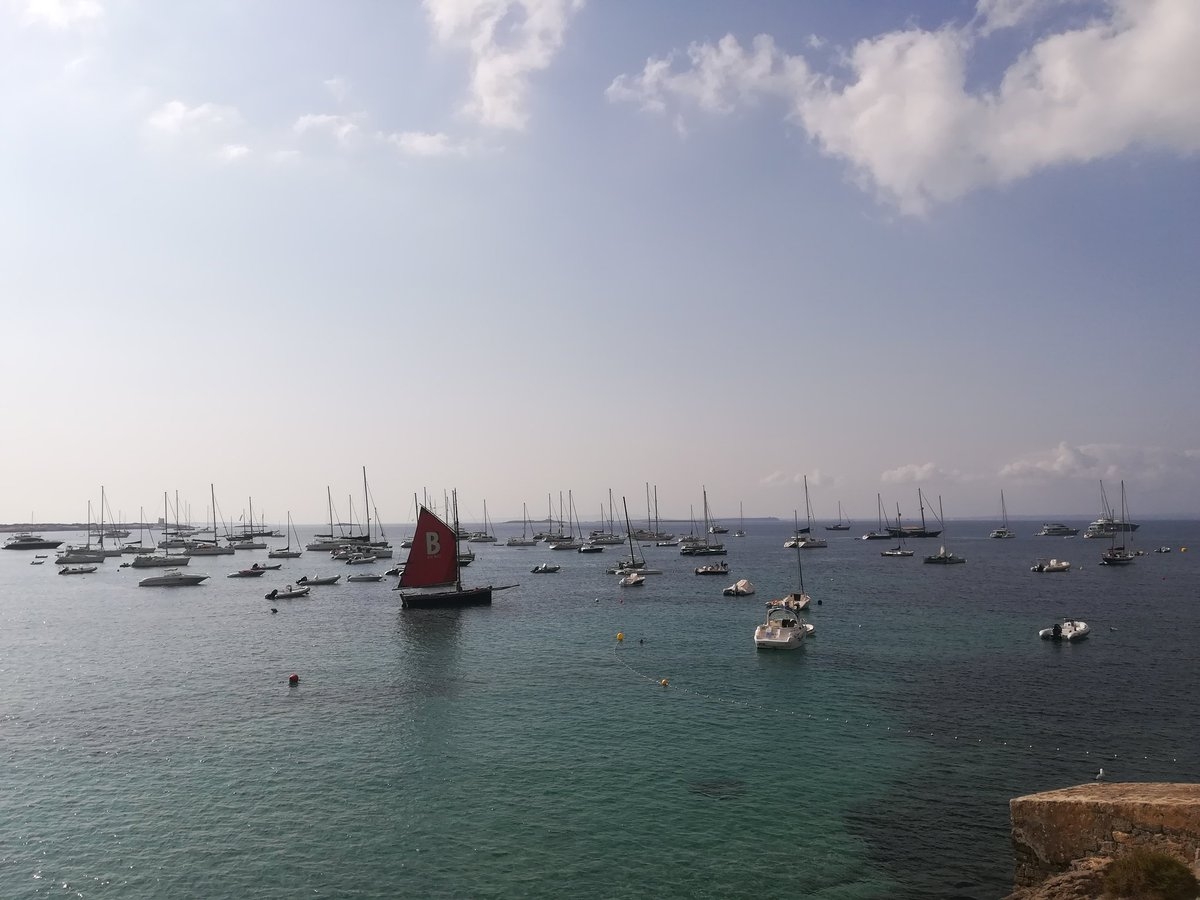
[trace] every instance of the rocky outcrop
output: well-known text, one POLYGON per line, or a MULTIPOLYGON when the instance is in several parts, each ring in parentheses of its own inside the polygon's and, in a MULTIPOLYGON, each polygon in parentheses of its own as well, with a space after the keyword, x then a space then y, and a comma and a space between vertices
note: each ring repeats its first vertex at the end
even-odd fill
POLYGON ((1137 846, 1164 851, 1190 864, 1200 856, 1200 784, 1120 783, 1095 783, 1015 798, 1010 804, 1017 893, 1013 897, 1063 898, 1096 897, 1107 862, 1125 849, 1137 846))

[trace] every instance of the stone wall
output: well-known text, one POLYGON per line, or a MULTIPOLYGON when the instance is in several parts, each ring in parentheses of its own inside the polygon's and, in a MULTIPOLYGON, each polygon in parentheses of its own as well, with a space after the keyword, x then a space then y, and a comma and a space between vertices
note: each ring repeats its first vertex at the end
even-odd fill
POLYGON ((1105 783, 1101 782, 1020 797, 1010 801, 1016 888, 1029 888, 1069 869, 1073 861, 1093 857, 1115 857, 1125 847, 1142 846, 1165 851, 1190 864, 1200 855, 1200 784, 1130 783, 1105 783))

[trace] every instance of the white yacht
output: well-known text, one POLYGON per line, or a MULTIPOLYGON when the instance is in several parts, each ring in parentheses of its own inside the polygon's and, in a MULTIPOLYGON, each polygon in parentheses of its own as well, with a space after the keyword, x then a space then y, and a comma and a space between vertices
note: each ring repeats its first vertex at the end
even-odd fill
MULTIPOLYGON (((756 649, 777 649, 790 650, 798 648, 806 637, 816 629, 798 616, 799 610, 789 600, 769 601, 764 622, 756 627, 754 635, 756 649)), ((804 604, 807 605, 808 595, 804 595, 804 604)))

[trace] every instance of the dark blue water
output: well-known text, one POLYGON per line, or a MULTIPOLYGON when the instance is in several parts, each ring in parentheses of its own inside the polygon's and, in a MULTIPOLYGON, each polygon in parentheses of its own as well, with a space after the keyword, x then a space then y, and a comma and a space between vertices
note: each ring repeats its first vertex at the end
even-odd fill
POLYGON ((593 556, 481 545, 467 582, 521 583, 489 608, 454 612, 402 611, 389 582, 315 589, 310 600, 267 603, 262 594, 301 575, 354 571, 311 552, 259 581, 223 577, 266 553, 193 560, 191 568, 214 576, 194 590, 137 588, 138 573, 110 561, 95 576, 61 577, 26 553, 0 552, 0 752, 5 774, 0 800, 0 897, 392 897, 998 897, 1011 885, 1007 802, 1016 795, 1089 781, 1102 764, 1112 780, 1197 780, 1199 524, 1147 521, 1137 535, 1139 547, 1174 546, 1173 554, 1143 556, 1127 570, 1099 567, 1100 542, 1032 537, 1032 524, 1014 541, 988 541, 989 523, 952 523, 948 547, 969 559, 963 567, 922 566, 939 542, 914 540, 915 559, 882 559, 882 544, 830 533, 830 547, 802 555, 817 634, 796 653, 756 653, 751 638, 765 599, 795 586, 795 555, 781 548, 787 524, 761 525, 731 545, 729 577, 697 578, 692 561, 664 548, 644 551, 666 573, 624 593, 605 572, 620 548, 593 556), (1037 640, 1037 630, 1067 616, 1087 620, 1090 639, 1067 647, 1037 640), (1073 561, 1067 575, 1029 573, 1036 556, 1073 561), (719 593, 738 576, 755 581, 759 596, 734 600, 719 593), (528 574, 533 563, 554 560, 564 569, 554 577, 528 574))

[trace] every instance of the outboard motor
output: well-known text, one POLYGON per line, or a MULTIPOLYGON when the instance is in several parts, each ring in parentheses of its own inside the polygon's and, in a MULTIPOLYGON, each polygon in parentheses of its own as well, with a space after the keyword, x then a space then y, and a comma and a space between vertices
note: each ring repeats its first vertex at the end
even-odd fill
POLYGON ((1061 624, 1056 623, 1053 627, 1053 631, 1052 631, 1054 639, 1061 639, 1062 633, 1062 628, 1061 624))

